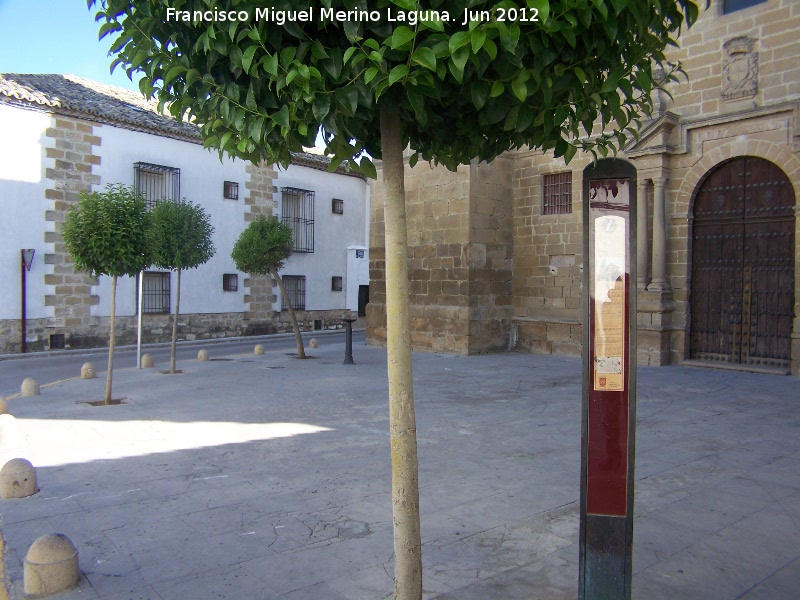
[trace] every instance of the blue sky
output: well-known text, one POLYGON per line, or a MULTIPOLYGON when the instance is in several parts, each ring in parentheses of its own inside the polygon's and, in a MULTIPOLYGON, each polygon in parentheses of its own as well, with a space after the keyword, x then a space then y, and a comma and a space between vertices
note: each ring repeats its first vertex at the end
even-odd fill
POLYGON ((87 9, 86 0, 0 0, 0 72, 11 73, 52 73, 71 74, 131 89, 138 89, 121 68, 115 69, 113 76, 109 74, 110 59, 107 55, 111 37, 98 42, 97 35, 99 27, 94 21, 94 10, 87 9))

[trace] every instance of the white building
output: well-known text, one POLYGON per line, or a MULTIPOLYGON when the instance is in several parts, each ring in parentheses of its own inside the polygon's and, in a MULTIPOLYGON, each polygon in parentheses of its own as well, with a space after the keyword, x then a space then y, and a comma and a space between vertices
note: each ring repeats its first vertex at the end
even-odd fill
MULTIPOLYGON (((203 149, 197 128, 157 113, 155 106, 137 93, 67 75, 22 75, 0 74, 0 279, 0 353, 20 351, 22 338, 21 249, 35 250, 30 271, 25 273, 26 348, 30 350, 101 346, 107 343, 110 279, 102 276, 99 281, 74 271, 59 232, 69 206, 77 202, 80 192, 101 190, 108 184, 136 185, 149 201, 161 198, 189 200, 204 207, 214 227, 215 256, 203 266, 182 273, 180 337, 186 339, 269 333, 290 328, 277 288, 271 278, 238 273, 230 256, 235 239, 257 214, 278 214, 294 227, 296 250, 283 269, 304 329, 337 327, 342 319, 363 311, 368 295, 368 185, 364 179, 343 169, 329 174, 326 158, 304 154, 293 155, 293 163, 286 171, 234 160, 203 149)), ((167 340, 175 301, 174 274, 153 270, 144 274, 143 313, 145 341, 167 340)), ((117 296, 118 333, 124 343, 135 340, 137 289, 135 278, 121 278, 117 296)))

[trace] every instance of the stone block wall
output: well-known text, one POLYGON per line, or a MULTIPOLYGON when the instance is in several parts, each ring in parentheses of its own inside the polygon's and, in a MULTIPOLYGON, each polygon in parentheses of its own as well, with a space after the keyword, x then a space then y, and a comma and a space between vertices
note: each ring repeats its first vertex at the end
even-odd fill
MULTIPOLYGON (((771 0, 723 16, 721 2, 711 4, 692 29, 683 32, 667 59, 681 60, 690 80, 669 85, 674 101, 660 93, 653 121, 645 123, 641 138, 619 153, 637 169, 641 241, 638 280, 638 363, 658 365, 680 362, 689 356, 693 202, 695 191, 709 172, 733 157, 756 156, 776 164, 793 184, 796 201, 800 192, 800 40, 800 4, 794 0, 771 0)), ((569 166, 547 154, 521 150, 502 157, 512 165, 513 210, 510 239, 500 235, 498 247, 484 234, 506 230, 503 202, 491 203, 505 192, 484 187, 495 175, 476 164, 450 175, 420 164, 406 175, 413 294, 412 319, 415 341, 424 347, 462 353, 499 346, 487 338, 471 347, 472 340, 502 332, 505 270, 510 268, 514 331, 512 337, 517 349, 537 353, 580 354, 582 342, 582 175, 592 157, 577 155, 569 166), (559 172, 572 173, 572 213, 556 215, 542 214, 542 177, 559 172), (441 328, 436 341, 424 328, 441 328)), ((369 339, 382 340, 384 321, 383 207, 380 184, 373 187, 371 272, 376 302, 368 307, 369 339)), ((791 334, 792 373, 800 375, 800 202, 795 227, 794 325, 791 334)))
POLYGON ((583 251, 582 196, 582 171, 590 163, 587 158, 578 157, 568 166, 561 160, 555 160, 538 152, 521 152, 514 154, 514 267, 513 294, 517 349, 534 353, 579 355, 581 346, 583 251), (570 213, 543 215, 542 185, 543 175, 572 172, 572 207, 570 213))
MULTIPOLYGON (((69 207, 77 203, 81 192, 90 192, 93 186, 100 185, 100 176, 93 172, 94 168, 100 166, 101 158, 94 153, 94 148, 101 146, 101 125, 66 116, 54 116, 52 124, 45 132, 46 141, 44 175, 49 184, 44 197, 51 202, 45 216, 47 227, 43 237, 48 249, 43 260, 53 271, 44 276, 47 292, 45 296, 45 306, 50 307, 52 318, 46 319, 44 325, 46 338, 53 334, 64 334, 68 337, 72 331, 83 331, 91 326, 91 307, 99 304, 99 298, 91 288, 97 284, 96 279, 74 270, 61 235, 61 229, 69 207)), ((27 326, 39 331, 42 323, 32 322, 27 326)), ((31 351, 43 345, 43 340, 32 343, 31 351)), ((37 337, 41 334, 32 333, 37 337)))
MULTIPOLYGON (((301 311, 295 311, 296 316, 300 330, 304 332, 309 332, 329 330, 338 330, 346 328, 346 326, 342 319, 348 319, 357 318, 357 314, 352 311, 345 309, 335 309, 331 310, 301 311)), ((288 311, 282 311, 278 313, 275 325, 275 331, 279 333, 293 333, 293 329, 288 311)), ((356 328, 360 325, 356 321, 352 326, 356 328)))
MULTIPOLYGON (((410 320, 412 343, 415 349, 466 354, 506 349, 511 325, 511 246, 512 224, 511 160, 501 158, 491 164, 462 166, 455 172, 423 163, 407 170, 405 185, 409 250, 410 320)), ((380 178, 371 187, 370 302, 367 308, 367 335, 370 343, 384 343, 386 338, 385 291, 385 259, 383 214, 384 198, 380 178)))
MULTIPOLYGON (((244 301, 246 305, 243 317, 249 330, 265 333, 271 333, 276 330, 275 321, 277 314, 272 308, 276 300, 277 286, 270 275, 248 275, 243 282, 245 293, 244 301)), ((272 165, 262 164, 257 165, 248 164, 246 170, 250 179, 244 184, 247 192, 244 202, 248 209, 244 216, 247 224, 259 215, 270 216, 276 207, 273 194, 276 190, 274 183, 277 174, 272 165)))

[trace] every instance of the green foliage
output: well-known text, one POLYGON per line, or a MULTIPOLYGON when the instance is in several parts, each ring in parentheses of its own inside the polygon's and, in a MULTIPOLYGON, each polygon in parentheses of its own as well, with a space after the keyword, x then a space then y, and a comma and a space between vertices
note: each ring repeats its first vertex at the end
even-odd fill
POLYGON ((88 272, 91 276, 134 276, 148 266, 151 261, 147 238, 149 218, 144 201, 133 188, 120 185, 108 185, 103 192, 81 193, 79 202, 70 208, 62 228, 62 235, 68 252, 77 270, 88 272))
POLYGON ((240 235, 235 244, 231 255, 236 265, 237 269, 245 273, 266 275, 271 273, 271 269, 280 270, 284 262, 291 254, 293 246, 293 238, 291 228, 274 216, 266 217, 259 215, 240 235))
MULTIPOLYGON (((674 42, 682 26, 691 24, 699 14, 694 0, 321 0, 299 6, 292 0, 277 0, 267 3, 233 0, 218 4, 209 0, 88 0, 89 6, 99 5, 100 36, 112 35, 113 66, 122 65, 130 73, 142 71, 141 91, 158 99, 175 117, 199 123, 206 146, 256 162, 263 160, 288 165, 291 152, 313 144, 320 128, 334 158, 331 168, 364 152, 381 158, 378 110, 387 105, 400 116, 404 146, 412 149, 411 165, 422 159, 442 163, 451 169, 475 159, 490 160, 505 151, 526 146, 548 150, 569 160, 579 147, 603 156, 635 134, 641 118, 652 110, 653 69, 662 65, 668 83, 682 72, 679 64, 667 64, 663 50, 674 42), (220 5, 227 10, 248 11, 250 19, 194 22, 167 18, 168 9, 205 10, 220 5), (310 7, 314 12, 306 22, 257 18, 255 4, 289 12, 310 7), (349 19, 323 18, 322 10, 369 10, 381 18, 349 19), (489 17, 463 23, 466 10, 489 17), (595 122, 610 129, 592 137, 595 122)), ((362 157, 360 170, 371 177, 376 173, 372 162, 362 157)))
POLYGON ((152 254, 152 262, 160 268, 172 270, 195 268, 205 263, 214 255, 215 251, 212 240, 213 229, 208 216, 202 207, 185 200, 181 202, 162 201, 157 204, 150 213, 151 222, 149 230, 149 237, 152 254))

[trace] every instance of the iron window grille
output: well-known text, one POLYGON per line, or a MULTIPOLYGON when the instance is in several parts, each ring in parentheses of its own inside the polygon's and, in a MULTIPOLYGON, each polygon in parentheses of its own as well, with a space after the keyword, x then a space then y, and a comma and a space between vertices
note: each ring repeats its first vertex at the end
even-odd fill
POLYGON ((223 291, 238 291, 238 274, 223 274, 223 291))
POLYGON ((339 276, 332 276, 331 281, 331 287, 332 291, 343 291, 343 277, 339 276))
POLYGON ((134 183, 136 191, 145 199, 148 210, 152 209, 161 200, 176 202, 180 201, 180 169, 166 166, 142 162, 136 162, 134 166, 134 183))
POLYGON ((342 199, 332 198, 332 213, 337 214, 343 214, 344 202, 342 199))
POLYGON ((546 215, 557 214, 568 214, 572 213, 572 172, 564 172, 562 173, 544 175, 542 183, 542 196, 543 200, 542 209, 542 214, 546 215))
POLYGON ((226 199, 238 200, 238 190, 239 186, 237 182, 228 181, 224 181, 223 190, 223 197, 226 199))
MULTIPOLYGON (((305 310, 306 300, 306 280, 305 276, 285 275, 282 279, 287 295, 288 295, 293 309, 298 310, 305 310)), ((282 310, 287 310, 286 300, 281 294, 282 300, 282 310)))
POLYGON ((49 337, 49 349, 53 350, 66 349, 65 334, 63 333, 59 333, 57 334, 51 334, 49 337))
MULTIPOLYGON (((170 313, 171 272, 163 272, 145 271, 142 286, 143 293, 142 298, 142 314, 157 314, 170 313)), ((138 305, 138 284, 137 286, 137 307, 138 305)))
POLYGON ((758 4, 764 3, 768 0, 723 0, 722 7, 722 14, 728 14, 754 6, 758 4))
POLYGON ((293 252, 302 253, 314 253, 314 201, 315 193, 312 191, 286 187, 282 189, 282 221, 291 227, 293 236, 293 252))

